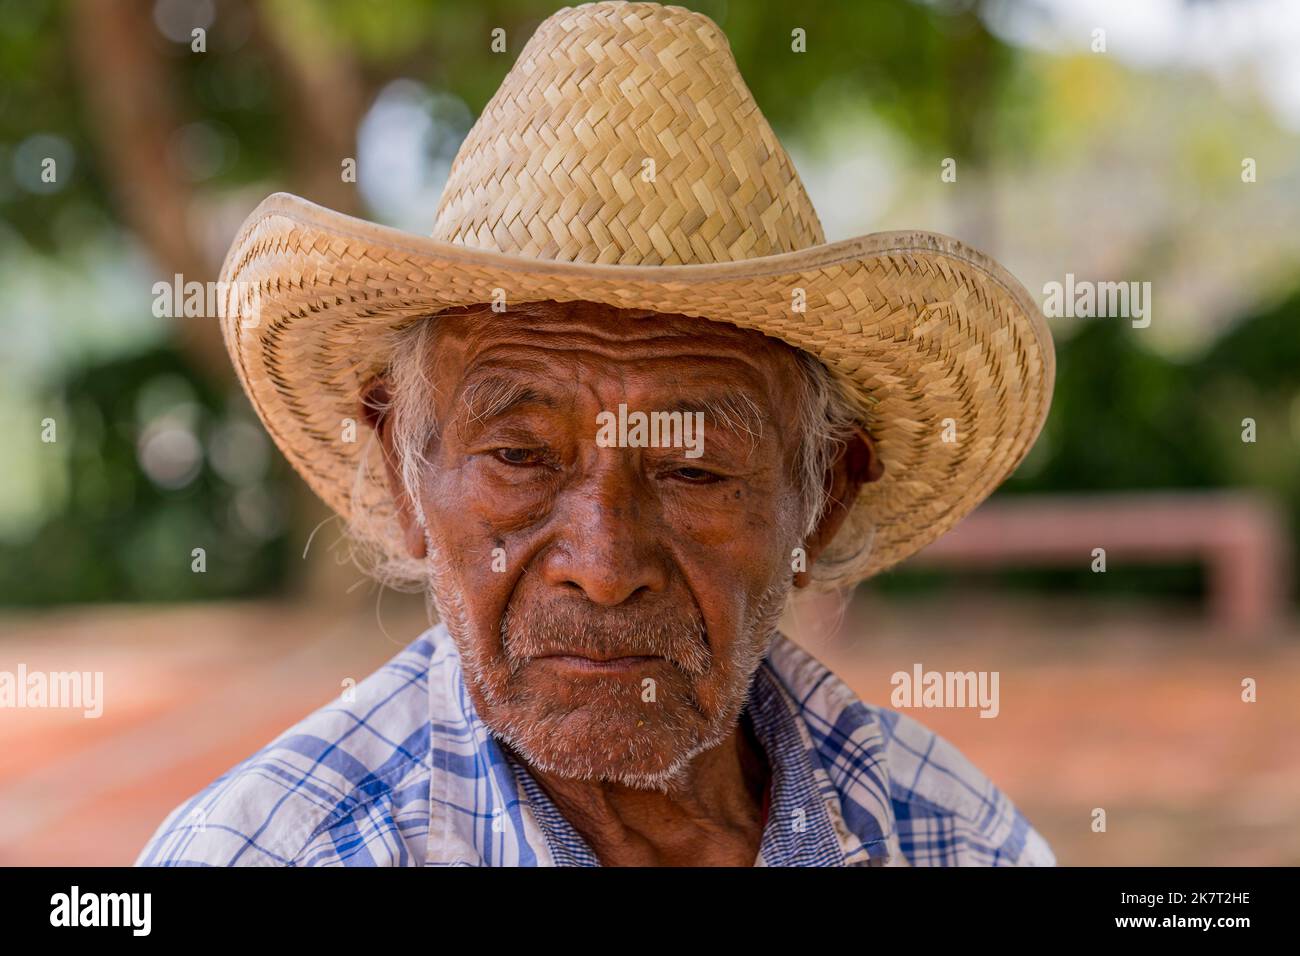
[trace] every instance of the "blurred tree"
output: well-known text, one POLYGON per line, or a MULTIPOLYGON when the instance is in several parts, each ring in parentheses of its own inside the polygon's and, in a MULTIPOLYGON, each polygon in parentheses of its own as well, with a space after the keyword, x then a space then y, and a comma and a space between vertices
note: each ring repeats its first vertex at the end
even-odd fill
MULTIPOLYGON (((1030 460, 999 490, 998 494, 1091 493, 1246 487, 1271 492, 1287 509, 1294 554, 1300 555, 1300 340, 1300 293, 1299 289, 1276 305, 1244 317, 1200 358, 1174 362, 1144 347, 1129 324, 1112 318, 1087 321, 1057 343, 1057 378, 1051 414, 1030 460), (1246 417, 1256 422, 1256 442, 1241 440, 1246 417)), ((1184 567, 1111 567, 1103 577, 1086 568, 999 572, 995 577, 1003 585, 1113 593, 1200 594, 1202 587, 1201 571, 1190 564, 1184 567)), ((893 590, 912 590, 954 580, 955 574, 903 569, 884 585, 893 590)), ((1293 568, 1293 592, 1300 594, 1300 568, 1293 568)))
MULTIPOLYGON (((538 24, 562 4, 556 0, 433 2, 426 0, 69 0, 59 5, 0 0, 0 155, 6 172, 31 158, 32 142, 61 155, 65 171, 57 187, 0 175, 0 217, 34 250, 58 256, 71 219, 113 236, 121 226, 137 237, 153 261, 148 283, 159 277, 212 278, 238 220, 269 190, 285 188, 342 211, 365 214, 357 187, 340 176, 340 161, 356 155, 356 128, 379 92, 400 77, 460 99, 477 116, 538 24), (206 53, 190 51, 190 27, 206 24, 206 53), (505 30, 506 52, 494 54, 489 43, 496 28, 505 30)), ((223 418, 231 372, 214 323, 177 322, 181 356, 165 350, 74 371, 60 387, 74 416, 68 506, 29 545, 0 557, 0 594, 42 601, 251 593, 284 581, 285 538, 234 540, 213 546, 244 561, 203 579, 176 564, 176 548, 188 541, 234 533, 260 509, 244 494, 242 519, 230 512, 241 491, 213 470, 204 429, 223 418), (193 392, 177 406, 204 409, 194 426, 204 465, 182 488, 160 487, 140 464, 152 419, 127 412, 160 376, 193 392)), ((1178 364, 1150 352, 1118 321, 1093 321, 1059 343, 1057 395, 1040 454, 1007 485, 1007 493, 1253 484, 1278 490, 1300 514, 1297 381, 1300 309, 1295 296, 1275 309, 1248 318, 1201 361, 1178 364), (1239 420, 1250 415, 1260 423, 1260 442, 1242 447, 1239 420)), ((687 4, 716 19, 758 103, 781 136, 799 137, 827 96, 861 98, 925 162, 952 155, 966 171, 1031 146, 1044 118, 1035 111, 1036 75, 1023 69, 1027 58, 988 32, 975 0, 840 0, 799 6, 701 0, 687 4), (791 49, 794 29, 805 31, 806 53, 791 49)), ((278 455, 260 485, 274 509, 293 496, 297 536, 322 514, 286 486, 278 455)), ((965 208, 964 238, 995 247, 992 192, 965 208)), ((1174 590, 1195 590, 1195 574, 1175 569, 1165 581, 1174 590)), ((1105 587, 1131 587, 1136 579, 1108 574, 1105 587)))
POLYGON ((0 592, 10 604, 44 605, 83 601, 196 600, 273 593, 283 585, 291 553, 283 524, 284 464, 275 454, 239 391, 224 396, 196 373, 187 358, 172 348, 159 348, 129 358, 87 366, 57 385, 46 407, 62 404, 58 435, 65 503, 23 543, 0 549, 0 592), (201 565, 196 565, 195 548, 202 549, 201 565))
MULTIPOLYGON (((472 2, 312 0, 75 0, 49 5, 0 0, 0 144, 25 142, 35 135, 65 146, 68 160, 57 188, 0 189, 0 214, 34 248, 60 255, 66 210, 83 223, 125 228, 138 239, 152 261, 151 281, 179 273, 188 281, 214 279, 235 225, 262 194, 282 187, 344 212, 365 214, 357 187, 339 174, 343 159, 356 156, 357 126, 378 93, 399 77, 461 99, 474 115, 481 111, 539 23, 562 5, 550 0, 491 0, 472 2), (493 30, 505 30, 506 52, 492 52, 493 30), (191 49, 194 29, 203 29, 203 53, 191 49)), ((978 161, 990 98, 1013 54, 984 29, 971 2, 904 3, 897 0, 847 0, 792 9, 780 5, 703 0, 695 6, 719 22, 760 105, 784 136, 808 124, 828 83, 869 99, 875 111, 921 149, 978 161), (792 30, 805 31, 808 52, 792 50, 792 30)), ((146 475, 127 480, 133 440, 126 433, 148 424, 122 422, 117 451, 106 445, 98 485, 91 457, 80 458, 68 512, 11 557, 7 594, 27 560, 72 562, 49 583, 47 599, 232 594, 240 588, 195 589, 199 580, 130 572, 143 566, 139 541, 125 551, 117 546, 164 514, 193 537, 198 513, 217 521, 202 478, 182 496, 151 488, 146 475), (98 512, 81 507, 89 488, 132 489, 121 507, 98 512), (89 558, 97 568, 75 567, 70 552, 77 533, 96 543, 89 558), (42 555, 44 540, 65 543, 42 555)), ((233 380, 216 322, 176 322, 174 336, 187 359, 175 373, 200 392, 233 380)), ((111 400, 95 383, 110 380, 126 396, 131 373, 147 374, 161 352, 140 361, 74 372, 67 385, 71 407, 85 409, 111 400)), ((304 538, 326 513, 293 479, 289 509, 297 538, 304 538)), ((342 591, 335 575, 323 590, 342 591)), ((253 591, 263 585, 241 577, 253 591)))
MULTIPOLYGON (((354 133, 362 112, 362 89, 352 61, 321 27, 310 4, 225 4, 202 53, 184 57, 190 50, 162 36, 153 21, 158 5, 138 0, 78 0, 67 9, 66 20, 83 98, 118 216, 146 245, 162 275, 182 274, 187 282, 215 279, 220 259, 202 244, 198 232, 199 192, 178 155, 178 134, 205 113, 204 87, 210 80, 206 66, 221 59, 227 42, 236 48, 225 69, 237 70, 241 61, 262 59, 269 67, 277 100, 262 120, 280 135, 267 138, 265 125, 254 136, 275 149, 275 166, 258 170, 345 212, 357 212, 356 191, 339 177, 341 157, 354 155, 354 133), (237 44, 231 31, 248 32, 252 41, 237 44)), ((228 379, 229 369, 216 323, 181 323, 177 332, 206 373, 228 379)))
POLYGON ((1300 596, 1300 287, 1282 300, 1238 321, 1192 365, 1191 376, 1199 385, 1199 403, 1207 429, 1206 442, 1222 450, 1220 479, 1223 484, 1257 488, 1274 494, 1287 508, 1296 563, 1294 593, 1300 596), (1246 418, 1254 422, 1255 442, 1243 441, 1246 418))

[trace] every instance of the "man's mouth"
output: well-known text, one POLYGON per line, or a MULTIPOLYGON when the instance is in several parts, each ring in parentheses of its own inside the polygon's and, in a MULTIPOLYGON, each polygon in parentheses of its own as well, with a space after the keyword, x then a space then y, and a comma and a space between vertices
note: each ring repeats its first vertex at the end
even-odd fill
POLYGON ((545 661, 568 670, 589 673, 615 673, 635 670, 650 664, 663 661, 662 657, 655 655, 634 655, 598 657, 566 653, 556 653, 534 656, 534 661, 545 661))

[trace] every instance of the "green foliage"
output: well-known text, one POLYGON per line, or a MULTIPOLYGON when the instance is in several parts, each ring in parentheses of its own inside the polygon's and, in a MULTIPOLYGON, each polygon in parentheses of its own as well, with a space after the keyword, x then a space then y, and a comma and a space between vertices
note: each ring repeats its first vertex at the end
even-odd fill
MULTIPOLYGON (((784 132, 805 126, 828 81, 866 102, 918 149, 936 149, 977 162, 997 134, 988 107, 1015 62, 1013 52, 989 34, 968 2, 921 4, 896 0, 839 0, 796 7, 777 3, 704 0, 687 5, 714 17, 727 36, 744 77, 772 126, 784 132), (792 52, 791 33, 796 26, 806 31, 807 53, 792 52)), ((356 63, 362 100, 367 104, 393 78, 408 77, 461 98, 476 117, 501 82, 537 25, 561 5, 549 0, 497 0, 431 3, 425 0, 296 0, 253 5, 262 19, 282 18, 281 30, 299 40, 301 57, 332 57, 341 52, 356 63), (506 30, 506 53, 491 52, 491 31, 506 30)), ((167 92, 182 128, 172 142, 157 144, 184 167, 187 154, 200 153, 204 161, 190 174, 206 186, 231 187, 249 183, 286 183, 296 117, 302 110, 267 44, 249 30, 254 18, 241 2, 218 3, 205 55, 188 55, 187 48, 156 35, 151 42, 165 52, 174 81, 167 92)), ((115 214, 97 142, 78 83, 70 4, 46 5, 0 0, 0 163, 8 163, 7 151, 36 133, 67 141, 76 164, 62 188, 33 194, 7 183, 7 170, 0 169, 0 216, 37 248, 55 251, 54 226, 63 207, 92 207, 106 218, 115 214)))
POLYGON ((76 78, 67 54, 63 34, 66 7, 61 4, 26 3, 15 0, 0 0, 0 224, 9 222, 38 250, 55 253, 54 226, 63 212, 88 203, 104 210, 104 183, 98 176, 92 138, 76 88, 76 78), (65 148, 42 147, 26 159, 57 154, 59 179, 77 184, 73 189, 38 183, 39 169, 32 161, 24 164, 23 186, 18 185, 15 167, 19 149, 34 136, 52 137, 65 148))
POLYGON ((1223 459, 1231 450, 1209 435, 1197 395, 1202 385, 1192 368, 1164 358, 1140 345, 1141 333, 1117 318, 1089 321, 1058 347, 1058 371, 1051 415, 1043 439, 1048 453, 1039 470, 1012 479, 1007 488, 1013 491, 1071 490, 1097 492, 1173 488, 1203 488, 1222 483, 1227 470, 1223 459))
MULTIPOLYGON (((241 396, 223 399, 171 349, 161 349, 85 368, 71 375, 60 387, 65 413, 57 417, 57 442, 43 446, 48 454, 62 454, 67 491, 63 507, 24 542, 8 542, 0 552, 0 598, 6 604, 46 605, 73 602, 207 599, 275 592, 284 582, 289 556, 283 511, 286 500, 285 466, 260 437, 247 441, 259 433, 241 396), (202 462, 161 486, 141 466, 149 438, 169 422, 192 433, 202 444, 202 462), (224 441, 225 461, 241 455, 234 480, 220 471, 224 441), (205 549, 205 573, 192 571, 194 548, 205 549), (245 439, 243 449, 229 445, 232 437, 245 439), (264 459, 264 474, 248 465, 264 459)), ((185 451, 184 436, 174 429, 154 451, 165 459, 169 439, 185 451)))
MULTIPOLYGON (((67 499, 30 540, 0 549, 0 601, 42 604, 76 600, 187 599, 272 591, 283 584, 289 554, 283 519, 258 525, 258 513, 285 509, 287 467, 272 449, 265 474, 232 481, 213 465, 212 440, 246 410, 205 383, 170 349, 82 368, 52 388, 65 399, 58 452, 66 472, 67 499), (184 406, 205 452, 198 473, 176 489, 160 486, 140 467, 141 445, 160 383, 184 383, 184 406), (194 547, 207 549, 207 573, 189 570, 194 547)), ((1053 128, 1094 137, 1113 97, 1133 95, 1117 70, 1105 97, 1097 94, 1098 64, 1080 57, 1079 79, 1060 82, 1080 99, 1077 108, 1041 92, 1042 72, 989 33, 976 14, 974 0, 839 0, 799 5, 741 0, 686 0, 719 24, 762 111, 784 138, 812 125, 817 103, 862 99, 917 152, 953 156, 976 167, 995 156, 1001 169, 1018 168, 1053 128), (807 53, 790 49, 793 29, 805 30, 807 53)), ((1093 320, 1059 341, 1056 399, 1038 448, 1000 494, 1242 487, 1270 490, 1287 503, 1293 530, 1300 524, 1300 303, 1299 294, 1234 326, 1203 358, 1178 363, 1145 349, 1141 334, 1119 320, 1093 320), (1241 420, 1257 421, 1258 443, 1241 443, 1241 420)), ((553 0, 221 0, 204 56, 156 35, 151 41, 166 57, 179 129, 173 141, 150 146, 199 160, 186 174, 209 191, 287 184, 302 109, 270 37, 288 38, 308 63, 346 56, 363 105, 395 78, 406 77, 459 98, 477 116, 538 24, 562 4, 553 0), (491 32, 506 30, 506 53, 491 52, 491 32)), ((78 71, 72 5, 0 0, 0 219, 40 252, 62 256, 67 235, 116 229, 120 214, 78 71), (69 151, 57 189, 16 181, 14 154, 34 135, 52 137, 69 151)), ((1004 584, 1194 594, 1201 583, 1196 569, 1113 569, 1105 575, 1065 571, 999 572, 1004 584)), ((1197 166, 1216 171, 1234 157, 1219 117, 1190 147, 1197 166)), ((887 576, 884 586, 900 590, 948 578, 906 570, 887 576)))
MULTIPOLYGON (((1031 457, 998 494, 1139 492, 1175 489, 1251 488, 1275 495, 1285 506, 1295 553, 1300 556, 1300 290, 1279 305, 1243 319, 1199 358, 1180 362, 1162 357, 1141 345, 1141 333, 1117 319, 1090 320, 1057 346, 1057 380, 1050 418, 1031 457), (1257 442, 1242 442, 1242 419, 1257 421, 1257 442)), ((1105 575, 1093 575, 1086 565, 1074 570, 1006 570, 993 575, 1001 585, 1077 590, 1082 593, 1197 594, 1204 584, 1196 567, 1125 568, 1112 565, 1105 575)), ((898 592, 925 589, 953 580, 955 575, 901 569, 885 586, 898 592)))

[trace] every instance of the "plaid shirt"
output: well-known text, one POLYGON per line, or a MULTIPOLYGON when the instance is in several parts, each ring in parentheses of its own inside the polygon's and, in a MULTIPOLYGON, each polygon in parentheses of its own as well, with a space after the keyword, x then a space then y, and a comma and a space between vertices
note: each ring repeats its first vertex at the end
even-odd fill
MULTIPOLYGON (((468 699, 454 640, 438 625, 353 689, 355 698, 319 709, 170 813, 136 860, 136 865, 412 866, 416 865, 597 866, 598 859, 529 773, 491 736, 468 699)), ((1006 797, 950 744, 907 716, 863 703, 818 661, 778 634, 752 683, 747 712, 772 771, 770 807, 756 866, 987 865, 1055 865, 1052 850, 1006 797)))

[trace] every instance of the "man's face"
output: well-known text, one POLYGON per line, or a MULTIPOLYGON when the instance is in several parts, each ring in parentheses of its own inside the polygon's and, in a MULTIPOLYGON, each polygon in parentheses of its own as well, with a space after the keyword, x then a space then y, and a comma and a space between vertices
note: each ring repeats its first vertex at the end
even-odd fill
POLYGON ((488 727, 538 769, 568 777, 664 788, 694 755, 720 742, 731 731, 791 585, 791 555, 804 519, 792 475, 798 438, 793 427, 796 366, 787 347, 758 333, 684 317, 641 317, 588 303, 573 303, 536 317, 439 317, 431 371, 439 428, 419 490, 435 600, 461 651, 469 694, 488 727), (601 424, 618 418, 620 405, 633 412, 704 412, 702 440, 689 447, 609 447, 610 430, 598 441, 601 424))

